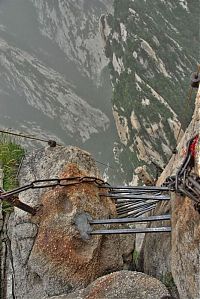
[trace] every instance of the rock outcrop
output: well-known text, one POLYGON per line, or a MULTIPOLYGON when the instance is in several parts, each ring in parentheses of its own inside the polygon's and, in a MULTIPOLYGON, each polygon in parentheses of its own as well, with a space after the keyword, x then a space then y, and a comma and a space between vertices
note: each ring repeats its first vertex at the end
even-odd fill
MULTIPOLYGON (((144 271, 149 274, 166 280, 171 272, 171 281, 167 282, 172 285, 175 283, 176 285, 181 299, 200 299, 200 262, 199 258, 200 254, 200 213, 195 209, 193 201, 187 197, 182 196, 172 193, 171 203, 159 205, 156 210, 155 213, 163 214, 171 210, 172 216, 172 232, 171 237, 166 235, 146 235, 143 247, 143 253, 144 271)), ((158 184, 160 184, 170 175, 176 173, 177 169, 184 158, 187 141, 192 137, 200 133, 200 89, 197 94, 195 109, 192 120, 178 146, 178 153, 172 157, 163 173, 159 179, 158 184)), ((200 168, 199 160, 200 158, 199 143, 196 148, 195 159, 196 164, 193 170, 199 176, 200 168)))
MULTIPOLYGON (((29 190, 20 194, 20 200, 32 206, 38 206, 38 212, 34 217, 16 208, 11 215, 7 225, 8 227, 7 233, 9 246, 7 248, 8 252, 7 257, 9 264, 6 275, 5 299, 28 299, 65 294, 87 286, 98 277, 108 273, 130 267, 134 242, 134 236, 93 236, 89 238, 87 234, 88 227, 84 229, 83 225, 78 228, 77 224, 81 217, 89 215, 94 219, 116 217, 116 210, 115 205, 111 199, 99 196, 99 188, 93 183, 86 182, 77 185, 29 190)), ((20 186, 37 179, 64 178, 83 176, 100 177, 92 156, 86 152, 74 147, 58 147, 43 149, 28 155, 25 159, 20 172, 20 186)))
POLYGON ((199 18, 196 6, 190 1, 177 0, 172 2, 163 0, 155 1, 153 10, 151 1, 141 0, 114 0, 114 13, 101 17, 102 33, 105 46, 105 53, 110 61, 109 65, 111 80, 113 87, 113 111, 119 138, 116 144, 119 155, 115 158, 126 175, 126 180, 130 182, 135 168, 145 163, 149 171, 155 176, 155 168, 151 162, 155 162, 164 168, 171 155, 181 125, 185 130, 191 118, 193 105, 187 106, 187 114, 183 104, 188 88, 188 77, 195 67, 198 54, 198 32, 195 25, 199 18), (183 30, 183 23, 187 30, 183 30))
POLYGON ((163 296, 168 296, 169 294, 165 286, 158 280, 154 278, 139 272, 125 271, 119 271, 99 278, 91 284, 86 288, 71 294, 67 296, 61 296, 51 298, 53 299, 132 299, 130 298, 139 299, 155 299, 170 298, 163 296))
MULTIPOLYGON (((172 199, 172 253, 171 251, 172 258, 171 265, 173 277, 178 289, 181 299, 188 299, 192 298, 196 299, 200 299, 200 215, 199 211, 195 209, 194 204, 191 199, 173 194, 172 199)), ((196 106, 192 121, 185 134, 179 146, 179 152, 177 156, 178 158, 184 153, 185 143, 189 139, 196 134, 200 134, 200 91, 199 89, 196 100, 196 106)), ((196 168, 194 171, 199 175, 200 167, 197 163, 199 161, 200 153, 199 143, 196 149, 196 168)))

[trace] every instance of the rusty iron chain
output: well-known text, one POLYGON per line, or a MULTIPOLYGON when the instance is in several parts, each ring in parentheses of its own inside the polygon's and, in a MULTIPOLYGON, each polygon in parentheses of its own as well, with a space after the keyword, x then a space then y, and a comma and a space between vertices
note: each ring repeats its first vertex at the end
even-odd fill
POLYGON ((5 190, 0 190, 0 200, 4 200, 8 201, 11 205, 15 206, 33 215, 35 215, 37 211, 37 208, 30 207, 30 206, 20 201, 17 195, 22 192, 31 189, 53 188, 58 186, 62 187, 71 186, 84 183, 93 183, 97 186, 100 187, 105 186, 109 186, 109 184, 101 179, 95 177, 85 176, 83 177, 74 177, 62 178, 42 179, 33 181, 29 184, 17 188, 7 192, 3 191, 5 190))
POLYGON ((108 185, 110 184, 106 183, 101 179, 94 177, 85 176, 83 177, 73 177, 63 178, 59 179, 59 178, 46 179, 42 179, 33 181, 29 184, 17 188, 7 192, 3 192, 0 196, 0 199, 6 199, 11 196, 15 195, 27 190, 32 189, 38 189, 51 187, 62 186, 67 186, 79 184, 84 183, 94 183, 99 186, 105 185, 104 184, 108 185))

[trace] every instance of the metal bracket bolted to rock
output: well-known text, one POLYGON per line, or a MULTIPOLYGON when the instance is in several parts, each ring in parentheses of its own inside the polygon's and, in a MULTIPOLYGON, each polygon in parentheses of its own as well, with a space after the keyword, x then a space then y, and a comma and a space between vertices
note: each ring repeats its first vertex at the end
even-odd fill
POLYGON ((77 228, 80 233, 80 235, 83 239, 84 240, 88 240, 92 237, 88 234, 92 231, 89 221, 93 219, 92 218, 89 214, 85 213, 82 213, 75 216, 74 222, 77 228))

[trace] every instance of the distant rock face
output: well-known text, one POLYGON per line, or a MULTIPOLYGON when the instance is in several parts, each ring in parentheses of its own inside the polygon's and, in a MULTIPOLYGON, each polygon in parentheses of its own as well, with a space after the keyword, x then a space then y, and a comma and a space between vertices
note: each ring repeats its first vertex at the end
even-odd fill
MULTIPOLYGON (((84 142, 90 138, 91 134, 97 133, 99 129, 104 131, 108 129, 109 125, 109 120, 107 116, 98 109, 96 109, 89 104, 74 92, 72 84, 66 81, 65 77, 46 65, 34 56, 25 51, 15 47, 11 44, 0 38, 0 47, 1 83, 3 90, 7 89, 6 94, 11 94, 13 89, 13 83, 16 89, 15 96, 24 96, 29 107, 33 107, 39 113, 43 113, 46 118, 59 120, 60 127, 71 137, 76 136, 76 138, 84 142), (27 68, 31 70, 30 72, 26 73, 27 68)), ((25 108, 24 103, 20 103, 23 110, 25 108)), ((34 130, 37 131, 37 125, 34 125, 34 130)))
POLYGON ((91 1, 79 0, 75 2, 67 1, 58 1, 52 5, 49 1, 31 0, 35 7, 40 25, 40 30, 43 35, 55 42, 66 55, 66 59, 74 63, 79 70, 86 76, 96 81, 97 86, 100 81, 101 70, 107 65, 107 60, 103 53, 101 39, 98 30, 98 16, 104 11, 111 12, 112 4, 112 0, 96 0, 91 1))
POLYGON ((154 278, 139 272, 125 271, 119 271, 99 278, 94 282, 84 289, 68 295, 69 296, 65 296, 52 297, 55 299, 133 299, 160 299, 165 296, 168 296, 169 294, 165 286, 161 282, 154 278))
POLYGON ((151 173, 155 173, 151 160, 163 167, 168 162, 175 144, 180 125, 184 128, 188 125, 192 112, 191 105, 187 106, 187 111, 185 115, 184 104, 188 90, 190 73, 196 68, 196 59, 199 55, 196 50, 191 51, 191 44, 193 49, 198 47, 198 30, 192 30, 199 18, 196 6, 190 1, 171 1, 161 0, 155 1, 153 10, 151 1, 141 0, 114 0, 114 13, 102 16, 100 20, 102 36, 105 46, 105 53, 110 61, 109 66, 113 89, 113 104, 114 116, 119 137, 117 144, 119 154, 116 158, 131 182, 134 169, 142 163, 146 164, 151 173), (188 29, 183 32, 183 26, 188 29))
MULTIPOLYGON (((95 236, 88 238, 87 232, 88 227, 79 229, 77 222, 88 215, 93 218, 107 218, 116 216, 116 207, 110 198, 99 197, 99 188, 93 183, 83 183, 74 186, 29 190, 20 194, 20 200, 32 206, 40 205, 39 211, 34 217, 16 208, 10 219, 8 233, 10 245, 8 249, 12 257, 8 254, 8 258, 10 265, 7 274, 7 299, 27 299, 66 294, 86 286, 98 277, 114 271, 120 270, 128 266, 130 267, 132 254, 134 247, 134 236, 119 237, 119 235, 113 236, 95 236)), ((90 154, 75 147, 57 147, 55 148, 48 148, 34 152, 25 158, 20 175, 20 183, 23 185, 36 179, 63 178, 78 176, 91 176, 100 177, 94 161, 90 154)))
MULTIPOLYGON (((79 146, 86 142, 90 143, 90 139, 97 138, 97 135, 106 137, 110 129, 115 127, 112 119, 111 104, 109 100, 111 96, 111 89, 107 67, 108 61, 104 54, 99 29, 99 18, 101 14, 109 12, 112 8, 112 0, 97 0, 59 1, 22 0, 13 3, 4 0, 0 2, 0 13, 1 17, 0 24, 0 96, 1 100, 0 125, 4 127, 11 128, 46 138, 56 138, 65 144, 72 144, 79 146)), ((103 148, 100 141, 98 151, 102 154, 103 148)), ((95 153, 94 147, 88 145, 89 149, 95 153)), ((112 154, 112 142, 109 149, 112 154)), ((32 141, 31 146, 36 145, 32 141)))
MULTIPOLYGON (((194 208, 194 204, 191 199, 176 194, 172 194, 171 203, 159 205, 156 209, 155 213, 162 214, 168 213, 170 209, 172 216, 172 232, 171 237, 168 235, 146 235, 143 246, 144 262, 144 271, 149 274, 160 278, 165 279, 169 273, 173 273, 171 278, 175 281, 168 281, 172 286, 175 282, 181 299, 200 299, 200 281, 199 283, 200 271, 199 255, 200 249, 200 213, 194 208)), ((200 90, 199 90, 196 98, 195 109, 192 120, 178 146, 178 153, 172 157, 160 178, 157 184, 161 184, 165 179, 168 176, 175 173, 183 160, 185 154, 186 142, 191 138, 197 134, 200 134, 200 90)), ((199 145, 197 145, 196 151, 195 162, 196 164, 193 172, 199 175, 200 167, 199 162, 200 156, 199 145)))

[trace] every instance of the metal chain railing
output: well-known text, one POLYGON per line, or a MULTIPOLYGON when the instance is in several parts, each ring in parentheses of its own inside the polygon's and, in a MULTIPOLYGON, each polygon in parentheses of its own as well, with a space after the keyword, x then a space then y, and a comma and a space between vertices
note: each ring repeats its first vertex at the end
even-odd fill
POLYGON ((19 187, 7 192, 1 189, 0 194, 0 200, 4 200, 8 201, 12 205, 17 207, 33 215, 35 215, 37 211, 37 208, 30 207, 30 206, 20 201, 17 195, 22 192, 30 189, 34 189, 51 188, 59 186, 61 187, 72 186, 79 184, 86 183, 93 183, 97 186, 100 187, 105 186, 109 186, 109 184, 105 182, 101 179, 95 177, 86 176, 82 177, 74 177, 62 178, 42 179, 33 181, 30 183, 21 187, 19 187))
POLYGON ((1 189, 0 194, 0 200, 6 200, 15 206, 33 215, 36 213, 37 209, 30 206, 20 201, 17 195, 22 192, 31 189, 53 188, 58 186, 63 187, 86 183, 93 183, 100 188, 104 188, 110 190, 106 193, 99 193, 100 196, 105 196, 113 198, 116 202, 118 212, 123 216, 126 212, 133 216, 135 212, 135 216, 150 210, 155 207, 156 202, 164 200, 170 200, 170 196, 165 193, 168 192, 176 192, 187 196, 193 200, 198 208, 200 204, 200 178, 190 172, 194 168, 195 153, 195 149, 198 142, 199 136, 197 135, 190 139, 187 144, 186 154, 185 158, 175 176, 168 177, 163 185, 159 187, 157 186, 112 186, 105 182, 99 178, 87 176, 81 177, 55 178, 35 180, 28 184, 7 192, 1 189))

